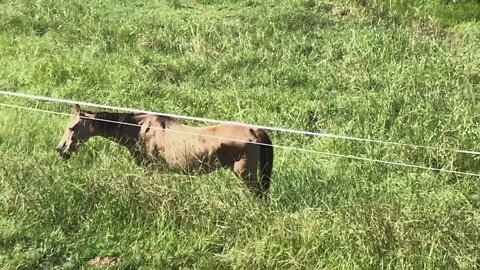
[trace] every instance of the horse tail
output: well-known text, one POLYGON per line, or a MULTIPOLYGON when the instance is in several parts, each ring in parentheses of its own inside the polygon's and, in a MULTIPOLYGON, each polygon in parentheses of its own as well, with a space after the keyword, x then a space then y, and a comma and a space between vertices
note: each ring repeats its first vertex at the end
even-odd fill
POLYGON ((269 137, 263 130, 258 130, 259 136, 260 150, 260 157, 259 161, 260 169, 260 182, 263 193, 267 193, 270 187, 271 181, 271 177, 273 165, 273 158, 274 152, 271 139, 269 137))

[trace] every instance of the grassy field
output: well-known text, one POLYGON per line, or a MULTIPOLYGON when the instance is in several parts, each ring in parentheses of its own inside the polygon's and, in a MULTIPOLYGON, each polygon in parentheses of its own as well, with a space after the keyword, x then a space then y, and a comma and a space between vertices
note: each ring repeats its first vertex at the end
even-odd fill
MULTIPOLYGON (((476 1, 262 0, 206 0, 134 1, 0 0, 0 89, 172 113, 277 126, 444 148, 480 150, 480 4, 476 1)), ((273 269, 423 269, 471 269, 480 267, 480 178, 442 173, 276 149, 270 204, 255 200, 241 181, 226 169, 202 176, 185 176, 170 171, 156 172, 137 166, 125 149, 101 139, 93 139, 69 161, 60 160, 54 151, 67 121, 65 117, 0 107, 0 268, 5 269, 68 269, 89 268, 87 261, 96 256, 120 256, 119 269, 273 269)), ((388 160, 480 174, 480 157, 441 150, 431 150, 270 132, 274 143, 334 153, 388 160)), ((0 102, 72 113, 73 106, 0 96, 0 102)))

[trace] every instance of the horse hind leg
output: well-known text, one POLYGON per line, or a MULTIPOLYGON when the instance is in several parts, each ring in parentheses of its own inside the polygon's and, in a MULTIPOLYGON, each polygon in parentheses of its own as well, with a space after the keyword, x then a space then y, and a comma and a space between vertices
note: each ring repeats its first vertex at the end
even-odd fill
POLYGON ((265 194, 261 184, 258 180, 257 173, 257 163, 253 163, 253 162, 245 158, 235 162, 233 168, 236 174, 240 176, 244 180, 248 187, 256 196, 261 197, 265 194))

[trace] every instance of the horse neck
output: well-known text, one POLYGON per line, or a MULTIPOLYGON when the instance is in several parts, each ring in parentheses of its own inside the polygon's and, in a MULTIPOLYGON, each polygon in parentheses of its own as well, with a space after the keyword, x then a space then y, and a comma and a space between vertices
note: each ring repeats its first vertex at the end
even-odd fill
POLYGON ((98 119, 94 122, 93 129, 93 135, 104 137, 111 140, 123 145, 128 146, 131 144, 135 143, 137 135, 140 129, 137 122, 131 113, 121 113, 103 112, 95 113, 94 119, 98 119))

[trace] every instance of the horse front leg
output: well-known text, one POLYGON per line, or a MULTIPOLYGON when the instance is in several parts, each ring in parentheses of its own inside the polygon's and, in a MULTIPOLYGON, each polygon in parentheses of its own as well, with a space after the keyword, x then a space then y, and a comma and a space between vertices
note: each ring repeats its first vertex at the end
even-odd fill
POLYGON ((235 162, 233 168, 236 174, 240 176, 244 181, 247 185, 250 190, 258 197, 264 198, 266 192, 263 188, 261 184, 258 180, 257 173, 257 162, 254 160, 249 160, 244 158, 235 162))
POLYGON ((145 166, 149 164, 150 164, 150 160, 144 151, 139 147, 133 147, 135 148, 130 148, 130 152, 135 161, 135 163, 139 166, 145 166))

